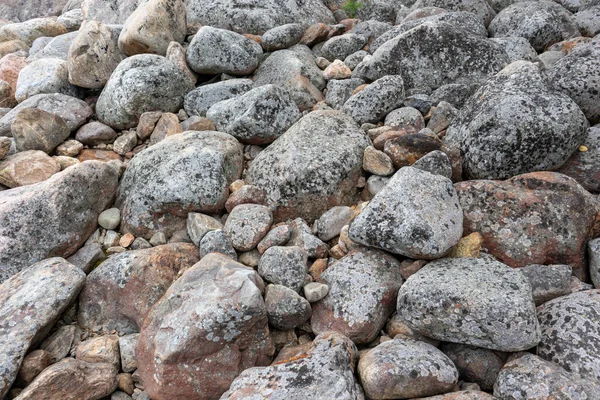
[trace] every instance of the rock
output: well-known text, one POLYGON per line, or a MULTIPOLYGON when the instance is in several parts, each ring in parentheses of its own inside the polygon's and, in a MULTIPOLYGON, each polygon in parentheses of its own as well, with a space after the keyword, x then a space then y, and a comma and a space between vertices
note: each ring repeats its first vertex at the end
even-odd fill
POLYGON ((76 297, 85 282, 85 274, 77 268, 61 258, 51 258, 32 265, 23 271, 14 275, 0 285, 0 316, 3 323, 0 327, 0 357, 3 361, 0 365, 0 396, 4 397, 8 392, 17 375, 22 362, 29 348, 38 344, 47 334, 56 321, 76 297))
POLYGON ((302 297, 295 291, 285 286, 279 285, 267 285, 265 292, 265 302, 269 324, 275 328, 283 331, 296 328, 310 319, 312 312, 310 304, 306 299, 302 297))
POLYGON ((42 151, 34 150, 29 150, 10 155, 0 162, 0 184, 10 188, 35 184, 39 182, 45 181, 60 171, 60 164, 55 160, 42 151))
MULTIPOLYGON (((153 145, 159 142, 165 138, 179 133, 183 132, 183 128, 181 126, 179 122, 179 118, 175 114, 171 113, 163 113, 160 117, 156 124, 150 137, 150 144, 153 145)), ((133 146, 135 146, 136 142, 133 146)))
POLYGON ((169 234, 186 227, 186 220, 188 212, 216 212, 222 209, 228 194, 228 185, 240 177, 243 162, 242 147, 234 138, 224 133, 216 132, 197 132, 191 131, 166 138, 159 143, 143 151, 131 160, 123 176, 116 204, 121 209, 122 221, 122 230, 148 239, 159 230, 169 234))
POLYGON ((17 383, 25 386, 30 384, 36 376, 51 364, 50 356, 45 350, 35 350, 31 352, 24 358, 17 376, 17 383))
POLYGON ((480 0, 462 0, 458 1, 448 0, 416 0, 410 9, 413 10, 417 10, 426 7, 437 7, 442 9, 446 9, 450 11, 461 11, 474 13, 483 23, 487 27, 493 19, 496 14, 490 3, 492 2, 487 2, 480 0))
POLYGON ((520 269, 528 279, 532 287, 534 300, 537 306, 555 298, 570 294, 570 287, 572 268, 568 265, 537 265, 533 264, 520 269))
POLYGON ((268 84, 273 84, 279 86, 288 90, 301 111, 311 109, 315 104, 324 99, 323 95, 320 91, 325 87, 326 82, 321 71, 315 63, 315 59, 311 51, 306 47, 301 45, 297 45, 287 50, 280 50, 273 53, 261 63, 255 72, 253 78, 256 86, 260 86, 268 84))
POLYGON ((600 238, 589 240, 587 247, 587 252, 589 259, 589 272, 591 280, 594 285, 594 287, 599 288, 600 286, 600 238))
POLYGON ((213 26, 221 28, 226 28, 236 32, 260 35, 273 28, 290 23, 296 23, 308 26, 317 22, 322 22, 326 24, 334 24, 335 20, 332 14, 321 1, 311 0, 300 3, 293 1, 278 2, 273 0, 264 1, 259 4, 252 4, 251 8, 246 5, 229 0, 214 1, 210 0, 192 0, 186 2, 188 23, 213 26))
POLYGON ((57 115, 50 113, 38 108, 23 108, 17 114, 11 126, 11 132, 14 139, 17 151, 36 150, 40 150, 49 154, 61 143, 70 136, 70 131, 69 127, 64 119, 57 115))
POLYGON ((442 395, 433 396, 419 399, 422 400, 493 400, 497 399, 497 398, 485 392, 480 391, 476 390, 466 390, 462 391, 459 391, 442 395))
POLYGON ((445 101, 460 109, 470 96, 481 86, 475 83, 470 85, 466 84, 451 84, 443 85, 431 93, 430 99, 434 106, 438 104, 442 101, 445 101))
POLYGON ((458 371, 450 359, 438 349, 430 344, 410 339, 396 338, 379 345, 361 356, 358 365, 358 371, 365 394, 370 398, 376 399, 395 398, 411 398, 438 394, 450 391, 458 381, 458 371))
POLYGON ((266 194, 263 190, 256 187, 252 185, 243 185, 243 186, 231 194, 228 198, 225 204, 225 209, 230 213, 237 206, 243 204, 255 204, 266 205, 266 194))
POLYGON ((560 174, 549 172, 536 172, 517 176, 506 181, 465 181, 455 185, 464 213, 464 233, 480 232, 484 239, 484 247, 499 260, 513 267, 521 267, 532 264, 550 265, 555 264, 567 264, 573 268, 573 274, 582 278, 586 276, 585 261, 586 244, 591 234, 597 212, 597 206, 592 197, 572 179, 560 174))
POLYGON ((223 228, 222 223, 216 219, 207 215, 199 213, 189 213, 187 219, 187 231, 189 236, 191 240, 195 245, 199 247, 202 238, 209 232, 215 230, 219 230, 223 228))
POLYGON ((282 359, 273 365, 262 368, 252 368, 244 371, 234 380, 229 389, 221 398, 229 400, 240 400, 254 397, 261 398, 269 397, 275 399, 293 398, 297 395, 310 393, 315 398, 324 399, 357 400, 364 398, 361 390, 353 375, 354 367, 358 353, 354 344, 347 338, 335 332, 328 332, 316 337, 310 346, 295 357, 288 359, 282 359))
POLYGON ((77 35, 70 45, 67 56, 68 78, 70 83, 82 87, 92 89, 100 89, 107 83, 111 75, 122 60, 123 56, 118 47, 117 40, 117 36, 111 28, 98 21, 86 20, 82 24, 77 35))
POLYGON ((504 364, 506 359, 506 355, 500 352, 462 344, 452 343, 445 343, 439 348, 443 353, 449 357, 458 370, 460 377, 466 381, 475 383, 479 385, 481 389, 488 390, 492 390, 493 386, 497 379, 498 375, 504 364))
POLYGON ((411 165, 415 168, 435 174, 443 176, 449 179, 453 178, 452 177, 452 166, 450 161, 447 155, 443 152, 438 150, 433 151, 428 153, 411 165))
POLYGON ((473 258, 456 258, 432 261, 410 277, 399 290, 397 309, 400 317, 404 319, 410 328, 425 336, 440 340, 471 345, 501 351, 518 351, 532 348, 540 341, 540 332, 530 285, 524 275, 493 259, 473 258), (465 316, 457 319, 457 315, 465 316))
POLYGON ((344 103, 343 110, 353 118, 359 125, 367 122, 376 123, 384 117, 388 113, 401 105, 404 99, 404 90, 403 81, 401 76, 386 76, 377 80, 356 94, 352 96, 344 103))
POLYGON ((376 149, 372 146, 368 146, 365 150, 363 157, 363 168, 365 171, 376 175, 385 176, 393 174, 395 170, 392 162, 388 155, 381 151, 376 149))
POLYGON ((156 55, 144 54, 130 57, 121 62, 109 79, 96 104, 96 111, 99 120, 115 129, 122 130, 136 126, 139 118, 144 112, 160 110, 166 112, 176 112, 182 107, 184 96, 194 88, 187 75, 172 62, 166 58, 156 55))
POLYGON ((583 398, 590 398, 586 392, 586 385, 576 376, 568 372, 559 366, 532 354, 526 353, 517 353, 505 365, 500 372, 494 388, 494 396, 505 399, 546 399, 551 396, 568 399, 583 398))
POLYGON ((233 247, 239 251, 248 251, 253 249, 268 232, 273 221, 271 212, 268 207, 262 205, 252 204, 242 204, 235 207, 231 212, 223 228, 223 232, 230 237, 233 247))
POLYGON ((89 149, 84 149, 77 158, 81 162, 89 160, 95 160, 105 162, 118 162, 118 164, 111 164, 114 165, 121 165, 122 157, 118 155, 118 154, 111 150, 89 149))
POLYGON ((502 37, 492 38, 492 41, 502 46, 509 57, 510 62, 521 60, 536 62, 539 60, 536 50, 532 47, 527 39, 523 37, 511 36, 502 37))
POLYGON ((71 131, 75 130, 85 123, 88 118, 93 114, 91 107, 83 101, 73 97, 58 93, 52 94, 41 94, 30 97, 15 107, 0 119, 0 136, 11 136, 11 126, 20 110, 27 108, 36 108, 58 116, 64 119, 71 131))
POLYGON ((77 32, 68 32, 70 33, 61 34, 55 37, 49 37, 43 36, 35 40, 30 49, 28 60, 30 62, 46 58, 57 59, 67 61, 69 48, 73 41, 77 36, 77 32))
POLYGON ((137 54, 151 53, 165 56, 169 45, 172 41, 182 43, 186 35, 186 17, 185 6, 182 0, 150 0, 141 3, 138 7, 127 19, 119 36, 119 47, 123 53, 129 56, 137 54))
POLYGON ((190 130, 197 131, 212 131, 217 130, 213 122, 207 118, 203 117, 196 116, 192 116, 181 123, 181 126, 184 131, 190 130))
POLYGON ((386 42, 377 49, 370 58, 366 58, 354 70, 353 77, 375 80, 387 75, 401 75, 406 89, 421 87, 437 88, 445 84, 455 83, 470 84, 484 81, 490 76, 501 70, 509 61, 507 54, 499 45, 489 40, 464 31, 445 22, 427 22, 386 42))
POLYGON ((224 81, 200 86, 187 94, 184 103, 185 111, 190 115, 206 116, 206 112, 215 104, 221 101, 230 99, 243 94, 251 90, 253 83, 250 79, 231 79, 224 81))
POLYGON ((117 388, 116 371, 112 365, 104 363, 90 363, 70 358, 66 358, 44 370, 32 383, 19 394, 19 400, 40 400, 50 398, 58 398, 66 400, 90 400, 104 397, 109 395, 117 388))
POLYGON ((231 99, 221 101, 210 107, 205 116, 212 120, 219 131, 228 133, 244 143, 261 145, 270 143, 280 136, 301 117, 298 108, 287 90, 271 84, 252 89, 246 93, 231 99))
POLYGON ((446 140, 461 147, 464 172, 471 178, 505 179, 523 173, 533 171, 555 169, 562 165, 585 138, 588 124, 584 116, 575 103, 566 96, 552 91, 546 86, 538 66, 529 62, 519 61, 508 66, 479 89, 466 103, 447 131, 446 140))
POLYGON ((600 4, 584 10, 582 10, 573 15, 573 18, 579 30, 583 36, 593 37, 600 33, 600 23, 598 22, 600 17, 600 4))
POLYGON ((55 150, 57 156, 62 157, 69 157, 67 158, 75 157, 80 154, 83 149, 83 144, 76 140, 66 140, 57 146, 55 150))
POLYGON ((418 132, 426 126, 422 115, 420 111, 412 107, 403 107, 394 110, 388 113, 385 119, 385 125, 400 129, 404 129, 410 132, 411 131, 418 132))
POLYGON ((489 26, 490 37, 499 37, 514 36, 527 38, 536 51, 541 52, 554 43, 581 35, 570 13, 560 5, 552 1, 543 0, 541 1, 524 1, 511 4, 498 13, 489 26))
POLYGON ((304 296, 307 300, 312 303, 316 302, 324 298, 328 293, 329 289, 328 285, 317 282, 311 282, 307 284, 303 287, 304 296))
POLYGON ((121 369, 126 372, 134 372, 137 368, 137 362, 135 354, 135 348, 138 342, 139 334, 135 333, 119 337, 119 346, 121 362, 121 369))
POLYGON ((458 242, 462 235, 463 215, 450 179, 411 167, 406 167, 399 170, 369 204, 354 220, 350 226, 350 238, 356 242, 412 258, 433 259, 441 257, 458 242))
POLYGON ((274 246, 266 250, 263 254, 258 265, 258 272, 261 277, 268 282, 287 287, 296 292, 300 291, 304 284, 306 275, 308 271, 307 260, 307 254, 302 248, 295 246, 286 247, 274 246))
POLYGON ((233 259, 233 260, 237 260, 237 254, 231 243, 229 237, 221 230, 214 230, 206 233, 202 239, 199 246, 200 250, 200 256, 201 258, 213 252, 220 253, 229 257, 233 259))
POLYGON ((74 253, 96 229, 98 216, 113 200, 117 187, 118 175, 115 169, 109 165, 98 162, 86 162, 74 166, 54 175, 46 181, 8 191, 0 192, 0 281, 4 281, 9 277, 36 262, 49 257, 56 256, 66 257, 74 253), (19 233, 18 237, 14 237, 15 231, 19 233), (47 201, 55 197, 57 201, 47 201))
POLYGON ((0 59, 0 79, 6 83, 4 93, 0 98, 0 107, 7 107, 11 108, 17 105, 17 101, 15 98, 15 92, 20 71, 28 65, 25 58, 14 54, 8 54, 0 59))
POLYGON ((15 97, 18 102, 22 102, 28 98, 38 94, 43 94, 58 93, 75 97, 81 97, 82 93, 80 89, 74 86, 68 81, 67 61, 51 58, 44 58, 35 61, 22 69, 19 75, 15 92, 15 97))
POLYGON ((287 243, 291 236, 291 231, 288 225, 282 225, 271 229, 259 243, 257 246, 257 249, 261 255, 262 254, 271 247, 277 246, 281 246, 287 243))
POLYGON ((343 227, 349 224, 353 219, 355 214, 354 210, 346 206, 336 206, 326 212, 316 221, 317 231, 319 238, 324 241, 328 241, 339 235, 343 227))
POLYGON ((59 15, 65 6, 66 0, 47 0, 32 2, 21 0, 8 0, 0 4, 0 15, 4 18, 10 21, 26 21, 38 17, 52 16, 59 15))
POLYGON ((426 128, 431 130, 435 134, 439 134, 447 129, 450 124, 454 119, 459 112, 450 104, 444 101, 440 101, 434 109, 432 109, 431 117, 426 128))
POLYGON ((600 192, 600 126, 593 126, 588 129, 587 137, 582 141, 586 151, 580 151, 584 149, 576 150, 567 161, 558 171, 574 179, 587 190, 594 193, 600 192))
POLYGON ((342 35, 333 37, 326 41, 322 47, 321 50, 323 57, 332 62, 335 60, 343 60, 348 56, 361 49, 367 44, 367 39, 365 36, 353 33, 347 33, 342 35))
POLYGON ((14 141, 7 137, 0 137, 0 160, 2 160, 9 154, 12 144, 13 146, 14 141))
POLYGON ((106 363, 112 365, 116 371, 120 370, 119 338, 115 335, 109 335, 105 336, 101 336, 89 339, 82 342, 76 347, 76 359, 79 360, 91 363, 106 363))
POLYGON ((256 69, 262 55, 262 47, 256 42, 237 33, 222 29, 215 28, 208 26, 203 26, 196 34, 192 40, 187 50, 186 59, 191 69, 200 74, 214 74, 225 73, 233 75, 249 75, 256 69))
POLYGON ((302 24, 294 23, 277 26, 265 32, 262 36, 261 44, 265 51, 274 51, 288 48, 298 43, 304 34, 305 30, 302 24))
POLYGON ((120 222, 120 210, 117 208, 111 208, 104 211, 99 215, 98 219, 98 223, 101 227, 105 229, 110 230, 117 228, 120 222))
POLYGON ((365 83, 362 79, 350 78, 351 79, 335 80, 328 81, 327 88, 326 101, 328 105, 335 109, 341 110, 344 104, 352 95, 355 89, 365 83))
POLYGON ((552 67, 547 70, 547 81, 550 87, 567 95, 578 105, 592 124, 600 122, 600 93, 597 89, 600 81, 600 68, 598 64, 600 60, 600 39, 585 45, 578 46, 572 50, 569 54, 557 61, 552 67))
POLYGON ((143 4, 146 0, 83 0, 81 3, 81 7, 84 20, 94 20, 106 24, 114 24, 121 25, 125 23, 127 18, 136 10, 139 5, 143 4))
POLYGON ((322 241, 312 233, 311 229, 303 219, 297 218, 289 223, 289 227, 291 231, 290 239, 287 243, 288 246, 297 246, 302 248, 310 258, 321 258, 326 257, 329 247, 322 241))
POLYGON ((65 325, 56 330, 55 332, 41 343, 40 348, 45 351, 49 358, 51 363, 55 363, 67 357, 71 351, 71 347, 75 338, 75 334, 77 329, 75 325, 65 325))
POLYGON ((596 350, 600 342, 599 318, 600 314, 600 290, 588 290, 553 299, 538 308, 538 317, 541 329, 541 340, 537 349, 537 354, 544 359, 556 363, 567 371, 578 375, 590 383, 597 383, 600 378, 600 356, 596 350))
POLYGON ((31 46, 34 40, 42 36, 55 37, 67 33, 65 26, 59 23, 54 18, 48 17, 50 18, 35 18, 19 23, 10 23, 0 27, 0 41, 4 42, 14 40, 21 40, 29 46, 31 46))
POLYGON ((113 143, 116 138, 118 137, 116 132, 110 127, 97 121, 92 121, 80 127, 75 136, 76 140, 87 146, 96 146, 100 144, 108 144, 113 143))
POLYGON ((400 274, 400 264, 397 260, 383 252, 378 250, 361 248, 352 251, 329 267, 320 275, 318 282, 323 283, 329 286, 328 294, 320 301, 313 304, 313 314, 311 320, 312 329, 317 334, 330 330, 334 330, 345 335, 357 344, 364 344, 373 341, 385 324, 388 317, 393 313, 397 294, 403 280, 400 274))
POLYGON ((241 371, 256 365, 267 365, 274 351, 267 325, 266 309, 261 293, 264 285, 256 272, 222 255, 214 253, 204 257, 201 261, 185 271, 181 277, 174 282, 148 315, 144 323, 137 346, 138 372, 149 395, 156 400, 178 397, 216 398, 223 392, 241 371), (223 362, 226 360, 237 360, 234 362, 223 362))
POLYGON ((349 117, 338 111, 315 111, 302 118, 273 143, 258 155, 249 168, 246 182, 266 191, 268 204, 275 209, 273 215, 276 222, 300 216, 312 222, 330 208, 337 205, 349 205, 355 202, 357 182, 361 174, 362 158, 364 150, 371 142, 349 117))

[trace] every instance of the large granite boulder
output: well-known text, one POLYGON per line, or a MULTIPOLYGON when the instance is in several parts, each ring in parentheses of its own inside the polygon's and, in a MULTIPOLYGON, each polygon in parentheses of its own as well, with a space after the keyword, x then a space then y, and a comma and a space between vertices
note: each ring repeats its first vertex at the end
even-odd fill
POLYGON ((231 79, 210 84, 202 85, 191 91, 185 96, 184 107, 188 115, 193 116, 206 116, 206 112, 215 104, 235 97, 244 94, 252 89, 253 82, 249 79, 231 79))
POLYGON ((74 166, 54 175, 47 180, 39 183, 0 192, 0 282, 38 261, 54 256, 67 257, 74 253, 96 229, 99 214, 112 203, 117 189, 119 172, 110 165, 96 161, 88 161, 74 166))
POLYGON ((143 4, 148 0, 84 0, 80 3, 84 21, 85 20, 89 20, 98 21, 107 24, 113 24, 120 25, 124 24, 128 17, 136 10, 139 5, 143 4))
POLYGON ((302 216, 306 221, 313 221, 330 208, 337 205, 352 205, 356 200, 358 180, 361 176, 361 170, 364 148, 370 145, 370 140, 350 117, 338 111, 316 111, 310 113, 301 119, 257 156, 249 168, 246 179, 248 183, 256 186, 266 191, 268 204, 275 209, 274 218, 275 222, 302 216))
POLYGON ((496 15, 496 13, 492 7, 492 2, 484 0, 418 0, 409 8, 414 11, 415 10, 431 7, 435 7, 452 11, 461 11, 470 12, 476 15, 485 26, 487 27, 496 15))
POLYGON ((10 21, 26 21, 37 17, 54 16, 60 15, 64 7, 68 0, 3 0, 0 4, 0 15, 1 17, 10 21))
POLYGON ((228 185, 240 177, 243 166, 243 157, 242 146, 231 136, 225 133, 209 131, 200 132, 190 131, 168 137, 138 154, 129 164, 122 178, 116 203, 121 210, 121 230, 149 239, 155 233, 159 231, 169 234, 186 228, 186 221, 188 212, 218 212, 223 208, 229 193, 228 185))
POLYGON ((574 179, 588 191, 594 193, 600 192, 600 125, 596 125, 588 129, 587 137, 583 140, 582 144, 586 147, 585 151, 575 151, 557 172, 564 174, 574 179))
POLYGON ((167 291, 151 310, 144 322, 137 345, 136 354, 138 362, 138 371, 148 395, 154 400, 164 400, 178 398, 216 399, 227 390, 232 381, 243 371, 256 365, 268 365, 274 350, 268 327, 266 307, 261 293, 264 289, 264 283, 255 271, 236 262, 226 256, 212 252, 186 271, 167 291))
POLYGON ((505 179, 526 172, 557 169, 565 162, 584 140, 588 127, 588 122, 576 103, 567 96, 553 91, 547 87, 539 65, 524 61, 518 61, 511 64, 489 80, 470 97, 450 125, 447 132, 446 140, 461 147, 463 170, 467 176, 474 179, 505 179))

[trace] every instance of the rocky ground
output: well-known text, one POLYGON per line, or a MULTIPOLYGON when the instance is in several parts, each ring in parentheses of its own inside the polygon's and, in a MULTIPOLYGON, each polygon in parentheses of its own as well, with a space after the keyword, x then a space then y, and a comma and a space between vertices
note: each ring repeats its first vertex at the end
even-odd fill
POLYGON ((313 400, 406 399, 455 400, 600 400, 600 133, 600 0, 243 0, 0 0, 0 400, 178 400, 241 399, 313 400))

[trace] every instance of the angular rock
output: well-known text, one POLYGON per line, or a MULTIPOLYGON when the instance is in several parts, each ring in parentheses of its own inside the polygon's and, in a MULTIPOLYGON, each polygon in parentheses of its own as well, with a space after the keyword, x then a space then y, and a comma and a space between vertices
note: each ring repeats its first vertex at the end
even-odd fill
POLYGON ((506 181, 465 181, 455 185, 464 213, 464 235, 478 231, 484 238, 484 247, 498 259, 512 267, 521 267, 532 264, 550 265, 555 264, 567 264, 573 268, 573 274, 582 278, 586 276, 585 265, 586 245, 591 236, 597 212, 597 206, 592 196, 572 179, 560 174, 549 172, 536 172, 517 176, 506 181))
POLYGON ((121 367, 123 371, 128 372, 134 372, 137 368, 137 360, 135 354, 135 350, 140 335, 136 333, 119 337, 119 351, 121 359, 121 367))
POLYGON ((199 247, 202 239, 207 233, 213 230, 218 230, 223 228, 222 223, 218 220, 214 218, 204 214, 198 213, 189 213, 187 219, 187 232, 191 240, 195 245, 199 247))
POLYGON ((320 301, 313 304, 313 314, 311 320, 312 329, 317 334, 330 330, 334 330, 345 335, 355 343, 360 344, 368 343, 374 340, 394 310, 398 290, 403 282, 400 272, 400 263, 391 256, 379 250, 361 248, 352 251, 329 267, 320 275, 318 282, 329 285, 328 294, 320 301))
POLYGON ((291 235, 291 231, 288 225, 282 225, 271 229, 259 243, 257 246, 257 249, 261 255, 262 254, 271 247, 276 246, 281 246, 287 243, 291 235))
POLYGON ((344 104, 352 95, 355 89, 366 83, 362 79, 350 78, 351 79, 336 80, 332 80, 327 83, 326 103, 335 109, 341 110, 344 104))
POLYGON ((551 91, 546 85, 539 67, 535 64, 524 61, 519 61, 509 65, 485 84, 468 100, 452 123, 447 132, 446 140, 459 146, 461 150, 464 170, 468 177, 475 179, 504 179, 523 173, 541 170, 550 170, 559 168, 585 139, 588 123, 584 115, 574 102, 565 95, 551 91))
POLYGON ((258 266, 258 274, 265 280, 274 284, 285 286, 298 293, 302 287, 303 287, 308 269, 306 252, 302 248, 295 246, 284 247, 274 246, 266 250, 260 259, 258 266))
POLYGON ((256 246, 269 230, 273 221, 272 214, 267 206, 255 204, 242 204, 237 206, 231 211, 223 228, 223 232, 230 238, 234 248, 239 251, 249 251, 255 248, 256 246))
POLYGON ((51 258, 35 264, 5 281, 0 286, 0 344, 0 396, 5 397, 17 375, 21 364, 29 348, 38 344, 47 334, 56 321, 76 297, 85 282, 85 274, 76 267, 68 263, 63 258, 51 258))
POLYGON ((214 230, 205 234, 202 239, 199 246, 200 250, 200 257, 202 258, 207 255, 214 252, 220 253, 229 257, 233 259, 233 260, 237 260, 237 254, 231 243, 229 237, 221 230, 214 230))
POLYGON ((310 319, 312 312, 310 303, 293 290, 281 285, 268 285, 265 291, 265 304, 270 325, 275 328, 283 331, 296 328, 310 319))
POLYGON ((349 205, 354 203, 357 191, 356 186, 361 173, 363 150, 371 143, 350 117, 338 111, 315 111, 302 118, 285 133, 258 155, 248 170, 247 183, 252 184, 266 191, 268 204, 274 208, 274 221, 276 222, 300 216, 312 222, 330 208, 337 205, 349 205))
POLYGON ((123 176, 116 204, 121 210, 122 219, 121 224, 123 231, 149 239, 154 233, 161 231, 170 234, 178 230, 185 229, 188 212, 216 212, 222 209, 227 197, 229 184, 240 177, 243 164, 242 146, 232 137, 224 133, 216 132, 198 132, 190 131, 169 137, 143 151, 131 160, 123 176))
POLYGON ((98 216, 113 200, 117 188, 118 173, 112 166, 99 162, 86 162, 74 166, 56 174, 46 181, 8 191, 0 192, 0 282, 33 263, 52 256, 68 256, 74 253, 96 229, 98 216), (60 200, 49 202, 48 198, 55 198, 60 194, 60 200))
POLYGON ((23 360, 17 378, 17 384, 25 385, 29 385, 38 374, 51 364, 49 353, 43 350, 34 350, 27 355, 23 360))
POLYGON ((17 101, 21 102, 35 95, 57 93, 75 97, 82 97, 82 93, 80 89, 71 84, 68 79, 67 61, 51 58, 44 58, 33 62, 21 70, 15 93, 15 97, 17 101))
POLYGON ((440 350, 450 358, 458 370, 460 377, 465 381, 475 383, 479 385, 481 389, 488 390, 492 390, 500 371, 505 363, 506 355, 500 352, 468 345, 453 343, 445 343, 441 345, 440 350))
POLYGON ((360 125, 368 122, 376 123, 391 111, 399 107, 402 103, 404 99, 404 84, 401 76, 386 76, 377 80, 365 88, 349 98, 344 104, 343 111, 350 115, 360 125))
POLYGON ((214 122, 217 129, 230 134, 243 143, 261 145, 271 143, 281 135, 301 117, 297 106, 287 90, 277 86, 268 84, 254 89, 240 96, 214 104, 205 115, 214 122))
POLYGON ((193 89, 193 85, 187 76, 177 65, 167 58, 156 55, 144 54, 130 57, 121 62, 111 76, 96 103, 96 111, 99 121, 116 129, 122 130, 136 126, 139 118, 144 112, 151 111, 177 112, 183 105, 184 96, 193 89))
POLYGON ((520 351, 536 346, 540 339, 540 329, 536 315, 530 284, 525 276, 506 265, 492 259, 474 258, 453 258, 433 261, 408 278, 398 293, 397 311, 399 316, 404 319, 411 329, 430 338, 503 351, 520 351))
POLYGON ((116 371, 120 371, 119 339, 117 335, 107 335, 105 336, 100 336, 85 340, 78 345, 76 349, 76 359, 79 360, 91 363, 106 363, 112 365, 116 371))
POLYGON ((226 210, 230 213, 237 206, 243 204, 255 204, 266 205, 266 193, 262 190, 252 185, 243 185, 243 186, 230 195, 227 200, 225 204, 226 210))
POLYGON ((555 298, 570 294, 571 290, 570 288, 572 268, 568 265, 537 265, 533 264, 522 268, 521 271, 528 279, 532 287, 534 300, 537 306, 555 298))
POLYGON ((70 135, 70 129, 65 120, 59 116, 45 111, 38 108, 24 108, 18 112, 11 126, 11 132, 14 139, 17 151, 36 150, 40 150, 49 154, 70 135))
POLYGON ((41 343, 40 348, 44 350, 49 355, 51 363, 56 363, 69 355, 75 336, 77 329, 75 325, 65 325, 58 329, 50 336, 41 343))
POLYGON ((435 150, 430 152, 415 162, 412 166, 415 168, 430 172, 431 173, 440 175, 450 179, 452 178, 452 166, 450 161, 447 155, 443 151, 435 150))
POLYGON ((60 171, 60 164, 55 160, 42 151, 34 150, 20 152, 9 156, 0 162, 0 184, 10 188, 35 184, 46 180, 60 171))
POLYGON ((326 258, 329 247, 323 241, 313 234, 311 229, 305 221, 301 218, 297 218, 288 224, 291 231, 291 234, 286 246, 298 246, 304 250, 310 258, 326 258))
POLYGON ((147 316, 137 344, 138 372, 149 395, 154 400, 177 398, 218 398, 242 371, 256 365, 267 365, 274 350, 268 330, 266 309, 261 293, 265 286, 256 272, 222 255, 213 253, 206 256, 198 263, 184 272, 182 276, 172 285, 147 316))
POLYGON ((353 241, 369 246, 380 248, 390 252, 418 259, 433 259, 441 257, 462 238, 463 217, 459 199, 448 178, 411 167, 404 167, 397 172, 386 185, 354 220, 350 226, 349 235, 353 241))
POLYGON ((187 94, 184 101, 184 108, 188 115, 206 116, 206 112, 215 104, 224 100, 227 100, 243 94, 251 90, 253 83, 251 79, 231 79, 215 83, 200 86, 187 94))
POLYGON ((458 381, 458 371, 450 359, 438 349, 430 344, 410 339, 396 338, 379 345, 361 356, 358 365, 358 371, 365 394, 370 398, 375 399, 400 398, 411 398, 438 394, 450 391, 458 381))

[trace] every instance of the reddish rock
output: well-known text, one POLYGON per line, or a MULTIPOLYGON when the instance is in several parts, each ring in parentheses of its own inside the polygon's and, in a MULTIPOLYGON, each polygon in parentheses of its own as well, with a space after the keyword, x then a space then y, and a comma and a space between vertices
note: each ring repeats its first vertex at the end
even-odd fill
POLYGON ((516 268, 532 264, 570 264, 574 274, 584 280, 587 274, 585 260, 586 242, 592 237, 598 212, 598 206, 593 196, 582 187, 573 179, 561 174, 552 172, 533 172, 502 181, 483 180, 462 182, 455 185, 464 213, 464 235, 479 231, 484 239, 484 246, 493 255, 504 263, 516 268))
POLYGON ((311 47, 315 44, 326 40, 329 35, 329 28, 327 24, 321 23, 317 23, 308 27, 305 32, 300 41, 300 43, 311 47))
POLYGON ((28 185, 44 181, 60 171, 60 164, 55 160, 42 151, 36 150, 29 150, 10 155, 0 162, 0 184, 12 188, 28 185))
POLYGON ((108 332, 114 330, 126 334, 139 331, 143 321, 150 309, 160 298, 176 278, 179 272, 195 264, 199 259, 199 253, 196 246, 186 243, 172 243, 151 248, 131 251, 112 256, 101 264, 88 275, 85 287, 80 296, 79 305, 79 325, 94 332, 108 332))
POLYGON ((44 350, 34 350, 24 358, 17 376, 17 386, 24 387, 32 382, 34 378, 38 375, 47 367, 51 364, 51 358, 48 352, 44 350))
POLYGON ((496 400, 496 397, 489 394, 481 391, 471 390, 462 391, 429 397, 417 399, 412 400, 496 400))
POLYGON ((396 169, 414 164, 419 159, 432 151, 439 150, 442 146, 442 142, 434 136, 427 135, 420 133, 415 133, 402 136, 386 141, 384 147, 384 151, 391 159, 396 169))
POLYGON ((221 254, 211 253, 185 272, 168 290, 152 309, 145 320, 137 346, 138 371, 148 395, 154 400, 218 399, 229 387, 232 381, 243 371, 256 365, 268 365, 274 349, 269 333, 266 308, 262 295, 264 284, 256 272, 221 254))
MULTIPOLYGON (((373 142, 373 146, 378 150, 383 151, 386 143, 391 140, 405 136, 409 134, 405 129, 400 129, 396 130, 390 129, 379 134, 378 133, 376 137, 372 137, 373 142)), ((387 127, 381 127, 384 128, 389 128, 387 127)))
POLYGON ((0 107, 6 107, 10 108, 16 106, 17 102, 14 96, 15 94, 16 86, 18 78, 20 72, 27 64, 26 58, 13 54, 8 54, 0 59, 0 79, 8 83, 10 88, 10 89, 6 97, 0 99, 0 107))
POLYGON ((95 160, 105 162, 116 160, 122 161, 122 157, 116 153, 111 150, 93 149, 84 149, 77 158, 81 162, 89 160, 95 160))
POLYGON ((244 185, 238 190, 232 193, 228 198, 225 204, 226 211, 230 213, 237 205, 246 204, 255 204, 266 205, 266 195, 265 191, 253 185, 244 185))
POLYGON ((79 344, 76 349, 76 359, 79 360, 91 363, 106 363, 112 365, 116 370, 120 370, 119 336, 115 335, 108 335, 93 338, 84 341, 79 344))

